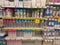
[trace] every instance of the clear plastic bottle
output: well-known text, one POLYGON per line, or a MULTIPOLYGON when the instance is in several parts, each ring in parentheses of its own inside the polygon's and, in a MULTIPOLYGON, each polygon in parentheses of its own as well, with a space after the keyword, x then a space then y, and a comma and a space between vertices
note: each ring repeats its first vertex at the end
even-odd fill
POLYGON ((11 17, 12 15, 11 9, 9 8, 7 8, 6 11, 6 15, 7 17, 11 17))
POLYGON ((15 14, 16 16, 14 17, 19 17, 19 11, 20 13, 19 9, 15 9, 15 14))
POLYGON ((19 13, 20 17, 23 18, 23 12, 24 10, 23 9, 19 9, 20 12, 19 13))
POLYGON ((23 17, 26 18, 26 9, 24 9, 23 12, 23 17))

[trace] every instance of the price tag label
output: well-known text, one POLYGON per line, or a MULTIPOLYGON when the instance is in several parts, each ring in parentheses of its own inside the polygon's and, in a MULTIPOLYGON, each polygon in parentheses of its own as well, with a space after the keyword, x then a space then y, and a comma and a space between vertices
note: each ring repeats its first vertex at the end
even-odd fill
POLYGON ((58 22, 60 22, 60 18, 58 18, 58 22))
POLYGON ((40 23, 40 19, 35 19, 35 23, 38 23, 36 24, 40 23))

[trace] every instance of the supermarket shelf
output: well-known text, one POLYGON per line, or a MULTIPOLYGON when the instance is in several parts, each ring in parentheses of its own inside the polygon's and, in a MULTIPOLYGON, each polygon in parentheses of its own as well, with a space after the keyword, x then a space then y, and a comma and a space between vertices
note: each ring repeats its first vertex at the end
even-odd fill
POLYGON ((50 5, 55 4, 53 2, 49 2, 48 5, 50 5))
POLYGON ((60 39, 60 36, 56 36, 55 39, 60 39))
POLYGON ((54 27, 49 27, 47 26, 44 28, 49 29, 54 29, 54 27))
MULTIPOLYGON (((48 37, 44 39, 43 37, 32 37, 28 38, 24 37, 16 37, 14 38, 6 37, 5 40, 47 40, 45 41, 50 40, 57 39, 54 37, 48 37)), ((60 38, 59 37, 59 39, 60 39, 60 38)))
POLYGON ((60 4, 60 3, 53 2, 49 2, 47 5, 59 6, 60 4))
POLYGON ((5 30, 11 29, 22 30, 26 29, 29 30, 27 29, 36 30, 44 30, 44 28, 16 28, 18 27, 13 28, 9 27, 2 28, 5 30))
POLYGON ((44 39, 55 39, 55 37, 51 36, 53 37, 44 37, 44 39))
POLYGON ((45 19, 43 18, 30 18, 32 17, 25 18, 13 17, 2 17, 2 19, 45 19))
POLYGON ((45 39, 44 41, 46 42, 47 41, 52 41, 54 40, 49 40, 45 39))
POLYGON ((2 8, 15 8, 15 6, 7 6, 3 5, 2 8))
MULTIPOLYGON (((37 19, 46 20, 47 19, 51 19, 51 18, 53 19, 55 19, 51 17, 49 18, 49 17, 37 18, 29 17, 25 18, 15 17, 11 17, 3 16, 2 19, 30 19, 28 20, 37 19)), ((60 17, 56 16, 54 17, 56 18, 60 18, 60 17)))
POLYGON ((36 8, 32 7, 26 7, 14 6, 1 6, 4 8, 16 8, 27 9, 37 9, 46 8, 46 6, 44 7, 34 7, 36 8))
POLYGON ((46 30, 43 31, 54 31, 56 29, 54 27, 50 27, 46 26, 44 29, 46 30))
POLYGON ((60 29, 60 28, 54 28, 56 29, 60 29))
POLYGON ((19 37, 14 38, 6 37, 5 40, 43 40, 43 38, 41 37, 31 37, 31 38, 19 37))
POLYGON ((54 3, 54 5, 60 5, 60 3, 54 3))

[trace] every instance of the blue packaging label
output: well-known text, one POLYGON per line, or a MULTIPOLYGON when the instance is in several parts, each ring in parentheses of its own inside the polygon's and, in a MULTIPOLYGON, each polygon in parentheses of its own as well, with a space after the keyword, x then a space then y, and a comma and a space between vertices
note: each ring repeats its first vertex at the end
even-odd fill
POLYGON ((49 16, 53 14, 53 10, 51 9, 46 9, 45 13, 48 17, 49 16))
POLYGON ((28 32, 26 33, 32 32, 32 30, 24 30, 24 32, 28 32))
POLYGON ((49 10, 48 8, 45 12, 46 15, 49 15, 49 10))

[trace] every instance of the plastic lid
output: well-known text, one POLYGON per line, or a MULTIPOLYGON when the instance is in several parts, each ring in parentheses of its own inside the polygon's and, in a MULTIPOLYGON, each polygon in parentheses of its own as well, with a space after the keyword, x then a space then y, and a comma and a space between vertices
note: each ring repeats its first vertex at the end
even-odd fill
POLYGON ((16 9, 17 12, 20 12, 19 9, 16 9))
POLYGON ((22 22, 22 20, 18 20, 18 22, 22 22))
POLYGON ((19 12, 23 12, 23 9, 19 9, 19 12))
POLYGON ((21 22, 25 22, 25 20, 21 20, 21 22))
POLYGON ((24 21, 27 22, 27 20, 24 21))

